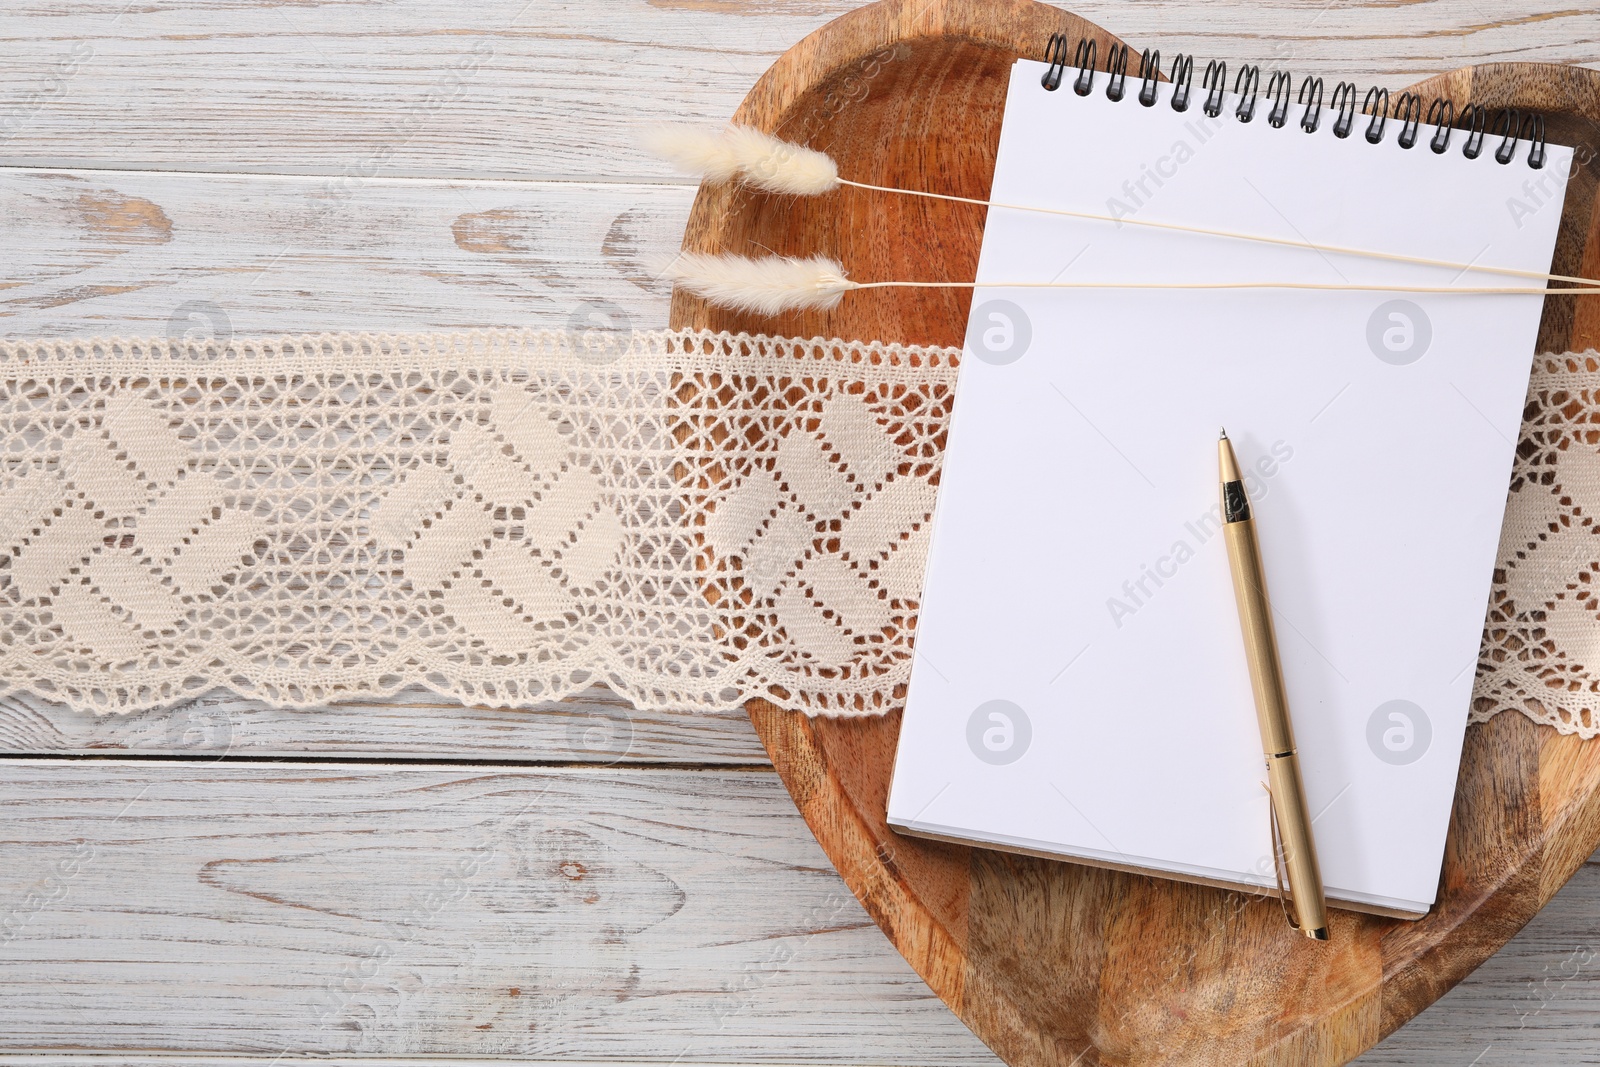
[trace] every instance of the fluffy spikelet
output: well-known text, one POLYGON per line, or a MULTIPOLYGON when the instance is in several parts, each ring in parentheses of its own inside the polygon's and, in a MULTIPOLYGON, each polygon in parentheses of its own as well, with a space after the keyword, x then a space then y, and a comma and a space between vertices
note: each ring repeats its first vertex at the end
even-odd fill
POLYGON ((726 181, 737 176, 739 169, 738 161, 720 133, 693 126, 671 124, 646 130, 641 138, 644 145, 651 153, 671 163, 682 172, 718 182, 726 181))
POLYGON ((770 315, 793 309, 831 309, 837 305, 845 292, 860 287, 846 278, 839 262, 820 255, 804 258, 775 256, 756 259, 731 254, 717 255, 683 252, 664 267, 660 274, 718 306, 770 315))
POLYGON ((839 185, 837 166, 828 155, 803 146, 783 141, 748 126, 732 125, 719 134, 695 127, 674 125, 653 129, 644 136, 645 144, 651 151, 684 171, 718 182, 736 179, 770 192, 812 196, 830 191, 839 185))

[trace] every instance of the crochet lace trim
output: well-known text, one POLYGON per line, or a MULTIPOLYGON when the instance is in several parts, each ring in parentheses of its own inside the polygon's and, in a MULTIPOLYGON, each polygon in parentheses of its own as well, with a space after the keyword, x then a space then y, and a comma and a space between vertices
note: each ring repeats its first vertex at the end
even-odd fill
MULTIPOLYGON (((416 683, 469 703, 508 706, 562 698, 602 681, 641 708, 722 709, 753 698, 829 717, 879 714, 903 702, 938 477, 960 350, 868 342, 683 332, 482 331, 431 335, 329 334, 202 343, 118 338, 0 342, 0 687, 107 713, 181 702, 219 686, 281 706, 379 697, 416 683)), ((1595 736, 1600 723, 1600 357, 1592 353, 1537 358, 1471 709, 1475 722, 1511 707, 1560 731, 1595 736)))
POLYGON ((129 711, 184 700, 220 686, 281 706, 382 696, 416 683, 469 703, 509 706, 562 698, 602 681, 641 707, 723 709, 753 697, 827 716, 881 713, 903 697, 933 499, 959 352, 900 345, 673 332, 489 331, 425 336, 327 335, 232 341, 222 347, 155 340, 9 341, 0 348, 0 687, 99 711, 129 711))
POLYGON ((1474 692, 1472 722, 1483 721, 1504 710, 1514 709, 1539 722, 1592 739, 1600 730, 1600 524, 1600 354, 1589 352, 1541 355, 1535 359, 1503 527, 1474 692))

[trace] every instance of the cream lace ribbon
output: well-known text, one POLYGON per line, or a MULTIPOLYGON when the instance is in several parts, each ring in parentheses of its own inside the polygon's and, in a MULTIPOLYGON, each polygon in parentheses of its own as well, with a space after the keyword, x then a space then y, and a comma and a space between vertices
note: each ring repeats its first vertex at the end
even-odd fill
POLYGON ((1545 354, 1535 358, 1500 543, 1474 691, 1472 721, 1482 722, 1503 710, 1517 709, 1534 720, 1589 739, 1600 734, 1600 501, 1600 354, 1593 349, 1583 353, 1545 354))
POLYGON ((129 711, 181 700, 220 686, 278 705, 316 705, 421 685, 468 702, 506 706, 560 698, 602 681, 641 707, 723 709, 753 697, 829 716, 882 713, 903 693, 931 509, 959 352, 894 345, 687 333, 490 331, 434 336, 326 335, 231 341, 220 348, 157 340, 99 339, 0 343, 0 687, 100 711, 129 711))
MULTIPOLYGON (((903 701, 933 505, 960 350, 890 344, 669 332, 489 331, 433 335, 336 334, 232 341, 224 345, 117 339, 0 342, 0 692, 26 692, 94 711, 131 711, 179 701, 221 686, 278 705, 305 706, 384 695, 416 683, 471 703, 511 706, 564 697, 602 681, 642 708, 722 709, 757 696, 812 715, 878 715, 903 701)), ((1594 354, 1538 359, 1475 690, 1475 720, 1511 707, 1565 732, 1600 733, 1600 407, 1600 366, 1594 354)))

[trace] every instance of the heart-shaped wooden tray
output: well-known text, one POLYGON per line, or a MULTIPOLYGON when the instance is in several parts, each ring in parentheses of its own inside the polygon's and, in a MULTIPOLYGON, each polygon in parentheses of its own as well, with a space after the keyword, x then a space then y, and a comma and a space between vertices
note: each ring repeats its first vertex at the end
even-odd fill
MULTIPOLYGON (((1600 748, 1508 712, 1469 730, 1438 905, 1423 921, 1407 922, 1336 911, 1329 945, 1314 944, 1288 931, 1277 901, 1146 877, 908 838, 889 831, 884 813, 900 715, 858 720, 812 719, 755 701, 747 709, 790 793, 837 869, 897 948, 960 1018, 1010 1064, 1321 1064, 1345 1063, 1414 1016, 1504 944, 1562 885, 1600 842, 1600 748)), ((1102 61, 1117 39, 1079 18, 1031 0, 882 0, 834 21, 789 50, 753 88, 733 119, 828 151, 851 179, 983 198, 988 195, 1010 65, 1018 55, 1041 59, 1050 33, 1095 38, 1102 61)), ((844 189, 819 198, 780 198, 729 186, 705 185, 693 208, 683 246, 690 251, 834 255, 859 277, 971 279, 975 272, 984 218, 982 208, 844 189)), ((718 310, 680 292, 672 304, 672 326, 959 346, 964 335, 971 291, 878 290, 851 295, 834 310, 763 318, 718 310)), ((1413 87, 1423 96, 1542 112, 1555 143, 1600 145, 1600 75, 1580 68, 1498 63, 1455 71, 1413 87)), ((1597 181, 1590 150, 1568 189, 1555 270, 1593 277, 1600 266, 1594 219, 1597 181)), ((1541 327, 1539 349, 1560 351, 1600 346, 1600 302, 1550 298, 1541 327)))

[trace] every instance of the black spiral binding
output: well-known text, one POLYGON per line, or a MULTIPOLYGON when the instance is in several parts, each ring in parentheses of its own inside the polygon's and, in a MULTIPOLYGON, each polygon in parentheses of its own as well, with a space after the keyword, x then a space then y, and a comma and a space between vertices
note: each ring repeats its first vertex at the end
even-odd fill
POLYGON ((1289 92, 1292 86, 1292 77, 1287 71, 1274 71, 1268 84, 1267 95, 1272 104, 1267 117, 1269 124, 1275 128, 1281 128, 1285 124, 1289 106, 1289 92))
POLYGON ((1156 101, 1156 84, 1159 77, 1160 63, 1160 51, 1144 50, 1141 55, 1139 75, 1141 84, 1138 100, 1141 105, 1147 107, 1153 106, 1156 101))
MULTIPOLYGON (((1423 126, 1433 127, 1426 143, 1435 155, 1447 152, 1456 129, 1466 132, 1460 151, 1472 160, 1482 154, 1486 139, 1499 141, 1490 154, 1501 165, 1512 163, 1522 142, 1528 144, 1527 163, 1538 170, 1547 162, 1546 120, 1542 114, 1501 108, 1490 123, 1488 110, 1482 104, 1467 104, 1458 112, 1453 102, 1439 96, 1426 105, 1416 93, 1404 92, 1392 99, 1387 88, 1369 88, 1358 112, 1355 83, 1340 81, 1325 98, 1323 78, 1307 75, 1293 93, 1293 76, 1287 71, 1269 71, 1264 89, 1260 65, 1244 65, 1237 71, 1232 92, 1239 98, 1233 118, 1246 123, 1255 119, 1259 94, 1266 98, 1266 121, 1276 129, 1287 125, 1291 105, 1300 107, 1299 128, 1315 133, 1326 115, 1331 115, 1333 132, 1339 138, 1350 137, 1359 114, 1369 117, 1363 138, 1374 145, 1383 142, 1392 118, 1397 128, 1396 142, 1406 150, 1421 142, 1423 126)), ((1077 95, 1086 96, 1094 91, 1099 46, 1093 37, 1079 40, 1068 64, 1069 35, 1051 34, 1045 50, 1046 71, 1040 82, 1050 92, 1059 88, 1070 65, 1077 70, 1070 84, 1077 95)), ((1209 61, 1201 79, 1203 114, 1214 119, 1221 115, 1228 71, 1225 61, 1209 61)), ((1180 53, 1174 57, 1167 80, 1174 86, 1168 103, 1179 112, 1188 110, 1194 86, 1194 57, 1180 53)), ((1161 79, 1161 53, 1146 49, 1140 56, 1135 97, 1145 108, 1157 104, 1157 84, 1161 79)), ((1130 52, 1126 45, 1116 44, 1106 49, 1107 98, 1120 102, 1125 96, 1130 52)))
POLYGON ((1335 135, 1341 139, 1349 137, 1354 121, 1355 115, 1355 94, 1357 89, 1354 83, 1342 81, 1335 88, 1329 108, 1335 116, 1332 128, 1335 135))
POLYGON ((1253 119, 1260 82, 1258 66, 1248 65, 1241 68, 1235 80, 1234 93, 1239 99, 1234 116, 1240 121, 1248 123, 1253 119))

